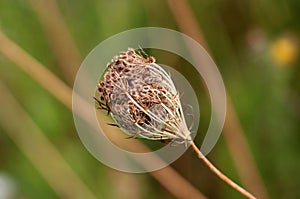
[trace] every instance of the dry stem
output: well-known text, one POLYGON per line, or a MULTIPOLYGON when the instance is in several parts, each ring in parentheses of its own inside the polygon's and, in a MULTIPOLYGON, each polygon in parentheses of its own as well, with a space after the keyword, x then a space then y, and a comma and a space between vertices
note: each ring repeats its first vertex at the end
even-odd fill
POLYGON ((30 3, 33 9, 36 13, 38 18, 45 33, 55 56, 62 70, 63 75, 68 81, 68 82, 72 84, 75 78, 76 72, 80 65, 82 60, 80 53, 76 45, 74 40, 71 35, 61 13, 57 4, 57 1, 53 0, 29 0, 30 3))
POLYGON ((243 188, 238 185, 225 175, 212 164, 202 153, 198 148, 193 141, 190 141, 190 145, 191 145, 193 149, 201 160, 205 163, 208 168, 221 179, 230 186, 239 192, 246 197, 252 199, 253 199, 257 198, 243 188))
POLYGON ((81 198, 94 199, 98 198, 82 180, 72 169, 58 150, 49 140, 42 131, 36 124, 12 94, 0 80, 0 90, 1 94, 0 103, 4 105, 1 109, 0 125, 4 128, 5 132, 15 143, 21 150, 24 155, 29 159, 32 164, 49 185, 57 194, 61 198, 68 198, 79 199, 81 198), (18 121, 16 125, 14 121, 18 121))

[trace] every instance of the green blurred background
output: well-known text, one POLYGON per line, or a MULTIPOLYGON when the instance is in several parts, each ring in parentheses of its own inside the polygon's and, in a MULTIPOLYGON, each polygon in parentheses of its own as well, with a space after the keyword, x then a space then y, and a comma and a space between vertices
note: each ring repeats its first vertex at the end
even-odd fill
MULTIPOLYGON (((192 37, 196 26, 201 29, 207 48, 219 68, 240 124, 239 130, 247 141, 253 157, 252 164, 257 166, 262 184, 259 189, 265 193, 258 198, 300 198, 300 80, 300 68, 299 63, 300 1, 294 0, 227 0, 201 1, 203 0, 177 1, 154 0, 150 1, 123 0, 83 0, 0 0, 0 31, 36 59, 67 84, 71 87, 76 72, 82 60, 98 43, 115 34, 133 28, 151 26, 163 27, 190 33, 192 37), (172 5, 179 1, 190 8, 188 13, 172 11, 172 5), (191 14, 197 25, 189 24, 190 16, 185 14, 191 14), (180 19, 186 19, 186 25, 180 25, 180 19)), ((82 193, 76 198, 128 198, 132 199, 175 198, 175 196, 149 174, 126 174, 106 167, 91 156, 82 144, 75 130, 71 111, 46 90, 32 75, 35 71, 25 72, 4 53, 12 48, 0 39, 0 89, 0 199, 39 199, 72 198, 72 193, 82 193), (36 133, 31 124, 32 120, 40 130, 36 133)), ((244 198, 233 190, 212 174, 189 150, 185 155, 171 165, 196 188, 209 198, 244 198)), ((213 150, 208 156, 223 172, 242 185, 243 177, 239 175, 233 153, 229 149, 230 142, 222 136, 213 150)), ((209 100, 204 97, 200 108, 204 107, 199 133, 204 132, 209 121, 209 100)), ((179 59, 176 61, 166 58, 173 55, 160 55, 159 51, 155 51, 155 55, 179 68, 185 62, 179 59)), ((247 173, 249 165, 241 162, 242 168, 247 173)), ((239 142, 233 135, 230 139, 232 143, 239 142)), ((180 4, 176 9, 185 9, 180 4)), ((204 89, 200 96, 206 96, 204 89)), ((246 187, 250 190, 258 190, 252 187, 246 187)), ((184 75, 190 73, 183 70, 184 75)), ((22 63, 23 58, 18 56, 22 63)))

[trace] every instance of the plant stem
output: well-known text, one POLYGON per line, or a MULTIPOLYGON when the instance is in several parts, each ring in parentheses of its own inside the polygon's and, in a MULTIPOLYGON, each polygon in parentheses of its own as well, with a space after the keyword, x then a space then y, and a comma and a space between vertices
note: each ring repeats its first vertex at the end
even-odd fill
POLYGON ((195 144, 193 141, 190 141, 190 145, 191 145, 193 149, 201 160, 205 163, 207 167, 221 179, 230 186, 234 189, 236 190, 246 197, 251 199, 255 199, 257 198, 243 188, 234 182, 225 175, 219 170, 206 158, 195 144))

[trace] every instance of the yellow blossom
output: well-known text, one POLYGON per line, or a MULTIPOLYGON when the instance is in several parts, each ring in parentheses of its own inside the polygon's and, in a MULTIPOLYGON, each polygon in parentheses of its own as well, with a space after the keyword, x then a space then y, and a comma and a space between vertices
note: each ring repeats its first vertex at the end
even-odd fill
POLYGON ((281 37, 272 43, 270 49, 270 53, 272 58, 277 64, 282 65, 288 65, 292 63, 297 59, 298 55, 298 46, 295 40, 291 38, 287 37, 281 37))

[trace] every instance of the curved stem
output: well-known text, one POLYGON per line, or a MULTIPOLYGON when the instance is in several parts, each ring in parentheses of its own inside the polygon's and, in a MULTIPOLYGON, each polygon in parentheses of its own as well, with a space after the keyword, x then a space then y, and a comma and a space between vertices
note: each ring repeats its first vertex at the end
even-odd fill
POLYGON ((251 199, 255 199, 257 198, 243 188, 234 182, 225 175, 219 170, 206 158, 195 144, 193 141, 191 141, 189 142, 193 149, 201 160, 205 163, 208 168, 221 179, 230 186, 234 189, 236 190, 246 197, 251 199))

